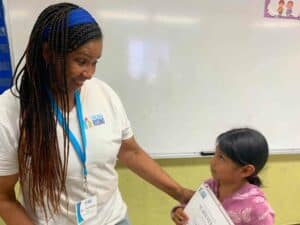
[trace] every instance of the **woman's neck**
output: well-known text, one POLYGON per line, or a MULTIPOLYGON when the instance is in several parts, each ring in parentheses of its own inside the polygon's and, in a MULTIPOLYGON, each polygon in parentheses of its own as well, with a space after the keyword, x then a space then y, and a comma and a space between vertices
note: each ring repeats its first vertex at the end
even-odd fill
POLYGON ((70 96, 69 97, 69 112, 72 110, 75 105, 75 99, 74 94, 70 96))
POLYGON ((245 180, 243 180, 237 183, 223 183, 219 182, 218 193, 218 195, 217 196, 221 203, 222 202, 223 202, 225 198, 229 197, 231 196, 247 183, 247 181, 245 180))

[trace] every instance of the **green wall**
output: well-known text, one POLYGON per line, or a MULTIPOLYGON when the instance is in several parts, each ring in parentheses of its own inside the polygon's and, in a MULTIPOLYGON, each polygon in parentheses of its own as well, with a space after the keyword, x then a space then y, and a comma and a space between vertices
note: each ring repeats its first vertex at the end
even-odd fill
MULTIPOLYGON (((300 155, 279 155, 277 156, 271 156, 266 168, 262 171, 261 176, 264 183, 264 190, 273 208, 276 212, 276 225, 300 224, 300 164, 300 155)), ((119 165, 117 169, 119 173, 120 188, 124 198, 128 205, 130 218, 133 225, 174 225, 170 219, 169 214, 171 208, 178 203, 167 195, 156 189, 135 175, 126 168, 119 165)), ((204 180, 210 177, 209 162, 209 158, 192 158, 188 159, 170 159, 156 160, 175 180, 187 187, 194 189, 204 180)))

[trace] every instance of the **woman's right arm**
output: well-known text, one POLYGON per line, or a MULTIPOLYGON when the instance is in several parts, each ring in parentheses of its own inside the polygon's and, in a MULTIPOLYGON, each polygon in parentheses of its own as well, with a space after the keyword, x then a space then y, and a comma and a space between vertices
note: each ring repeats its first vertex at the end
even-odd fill
POLYGON ((15 184, 17 183, 18 179, 18 174, 14 175, 4 176, 0 176, 0 216, 4 221, 7 225, 34 225, 32 221, 26 213, 24 208, 23 207, 17 200, 15 194, 15 184))

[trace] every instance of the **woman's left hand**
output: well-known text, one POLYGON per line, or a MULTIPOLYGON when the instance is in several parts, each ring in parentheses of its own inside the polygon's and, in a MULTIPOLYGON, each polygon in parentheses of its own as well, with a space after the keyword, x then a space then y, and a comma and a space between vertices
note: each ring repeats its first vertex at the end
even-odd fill
POLYGON ((181 203, 184 204, 186 204, 191 198, 195 192, 195 191, 182 187, 182 189, 179 195, 177 200, 181 203))

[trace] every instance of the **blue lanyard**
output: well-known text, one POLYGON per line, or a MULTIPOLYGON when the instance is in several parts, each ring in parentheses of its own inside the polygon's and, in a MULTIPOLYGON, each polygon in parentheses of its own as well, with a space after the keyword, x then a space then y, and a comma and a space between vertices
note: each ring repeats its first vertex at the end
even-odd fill
POLYGON ((49 95, 53 110, 59 123, 62 127, 66 133, 78 156, 82 164, 83 168, 83 174, 86 180, 87 175, 86 160, 86 147, 87 143, 85 129, 83 117, 79 91, 75 91, 75 102, 78 120, 80 128, 81 138, 81 139, 83 147, 82 149, 77 139, 71 130, 70 130, 68 125, 61 111, 49 91, 48 90, 48 95, 49 95))

